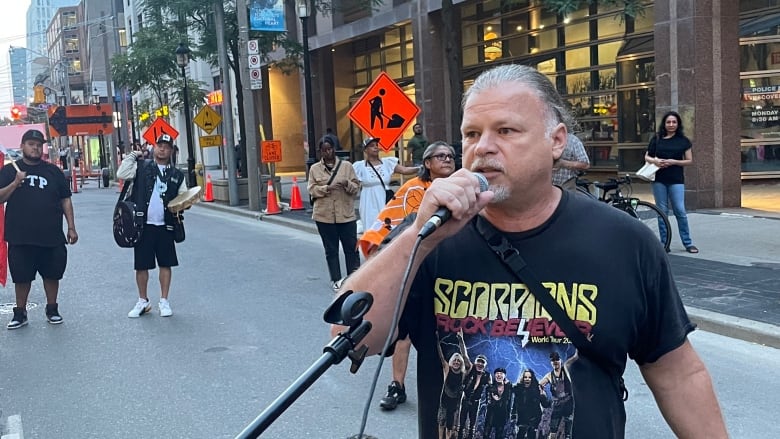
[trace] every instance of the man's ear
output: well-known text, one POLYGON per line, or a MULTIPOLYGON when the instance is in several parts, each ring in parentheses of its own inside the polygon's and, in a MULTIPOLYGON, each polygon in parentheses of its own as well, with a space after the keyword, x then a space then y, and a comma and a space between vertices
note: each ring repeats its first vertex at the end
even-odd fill
POLYGON ((561 156, 567 144, 568 133, 565 124, 559 123, 553 130, 551 134, 551 138, 553 142, 553 146, 552 150, 553 156, 553 160, 558 160, 561 156))

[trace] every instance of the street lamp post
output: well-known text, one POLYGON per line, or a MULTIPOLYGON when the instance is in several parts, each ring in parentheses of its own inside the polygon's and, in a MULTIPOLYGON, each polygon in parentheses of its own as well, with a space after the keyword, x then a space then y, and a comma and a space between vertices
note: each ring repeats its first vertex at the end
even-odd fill
POLYGON ((304 68, 304 81, 307 131, 308 157, 306 162, 307 168, 307 176, 310 168, 317 160, 317 146, 315 140, 313 106, 309 49, 308 40, 308 20, 311 14, 311 0, 297 0, 298 15, 301 21, 302 27, 303 58, 304 68))
POLYGON ((187 163, 187 170, 188 186, 193 187, 197 185, 194 169, 195 162, 194 153, 194 146, 192 134, 191 111, 189 101, 189 93, 185 68, 189 64, 190 56, 190 50, 183 41, 181 42, 175 52, 178 66, 181 68, 181 72, 184 83, 183 91, 184 95, 185 126, 186 134, 188 156, 187 163))

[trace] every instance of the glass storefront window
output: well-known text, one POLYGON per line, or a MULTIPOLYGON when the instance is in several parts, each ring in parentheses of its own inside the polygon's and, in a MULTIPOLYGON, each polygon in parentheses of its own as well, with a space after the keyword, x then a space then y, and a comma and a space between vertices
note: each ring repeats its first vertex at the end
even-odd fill
POLYGON ((384 53, 385 53, 385 63, 393 63, 401 61, 401 46, 391 47, 386 49, 384 53))
POLYGON ((590 26, 589 22, 585 21, 585 22, 574 23, 565 25, 564 29, 565 35, 565 43, 570 44, 578 42, 586 41, 590 39, 590 26))
POLYGON ((780 6, 780 1, 776 0, 739 0, 739 12, 748 12, 754 10, 760 9, 780 6))
MULTIPOLYGON (((565 51, 565 64, 567 69, 574 69, 590 67, 590 47, 586 47, 582 48, 565 51)), ((570 93, 578 93, 583 91, 570 91, 570 93)))
POLYGON ((780 171, 780 143, 768 143, 756 145, 743 145, 741 151, 741 168, 742 172, 775 172, 780 171))
POLYGON ((611 36, 615 36, 624 34, 625 30, 624 25, 624 20, 622 19, 622 15, 612 15, 598 19, 598 32, 599 38, 603 38, 611 36))
POLYGON ((618 51, 623 43, 622 41, 617 41, 612 43, 600 44, 598 47, 598 64, 602 65, 605 64, 614 64, 617 56, 618 51))
POLYGON ((650 6, 645 6, 641 14, 634 18, 634 33, 638 33, 649 32, 654 30, 654 5, 648 5, 650 6))
POLYGON ((388 31, 384 34, 384 42, 383 47, 391 46, 400 43, 401 41, 400 28, 395 28, 397 29, 392 29, 388 31))
POLYGON ((462 26, 462 32, 461 36, 463 45, 469 45, 474 44, 482 40, 479 36, 481 32, 482 25, 475 25, 462 26))
POLYGON ((608 69, 605 69, 598 71, 598 85, 597 90, 601 91, 610 90, 614 90, 616 83, 616 69, 612 68, 608 69))
POLYGON ((637 59, 622 61, 618 63, 618 70, 619 82, 621 85, 636 84, 656 81, 655 80, 654 65, 654 58, 640 58, 642 59, 637 59))
POLYGON ((780 42, 775 41, 773 42, 756 42, 749 44, 744 44, 740 45, 740 67, 741 71, 751 71, 774 70, 780 69, 780 42))
POLYGON ((467 47, 463 48, 462 54, 463 60, 463 66, 470 66, 478 64, 480 61, 478 57, 478 52, 477 47, 467 47))
POLYGON ((632 90, 622 90, 618 93, 620 110, 619 121, 620 132, 619 143, 635 143, 648 144, 655 131, 655 91, 653 87, 646 87, 632 90))
POLYGON ((388 64, 386 67, 386 71, 389 76, 393 78, 399 78, 404 76, 402 73, 402 64, 400 63, 395 63, 393 64, 388 64))
POLYGON ((741 124, 743 142, 763 142, 763 139, 772 139, 776 142, 780 142, 780 76, 754 79, 742 79, 741 124))
POLYGON ((532 49, 532 53, 535 53, 534 49, 541 51, 556 49, 558 47, 557 30, 553 29, 548 31, 541 32, 534 37, 536 41, 536 45, 532 49))
POLYGON ((592 91, 591 76, 590 72, 585 72, 581 73, 573 74, 566 75, 566 90, 567 94, 575 94, 586 93, 592 91))

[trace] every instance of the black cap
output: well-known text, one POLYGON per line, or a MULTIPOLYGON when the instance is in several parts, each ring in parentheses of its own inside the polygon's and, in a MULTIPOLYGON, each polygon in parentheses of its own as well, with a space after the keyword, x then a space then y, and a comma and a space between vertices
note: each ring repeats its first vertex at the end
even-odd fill
POLYGON ((494 370, 494 374, 500 372, 506 374, 506 369, 501 367, 499 367, 494 370))
POLYGON ((173 146, 173 139, 170 135, 166 134, 161 134, 158 138, 156 142, 157 144, 162 143, 167 143, 171 146, 173 146))
POLYGON ((46 139, 44 135, 41 131, 34 129, 30 129, 24 133, 22 138, 21 143, 24 143, 29 140, 34 140, 39 142, 42 144, 46 142, 46 139))

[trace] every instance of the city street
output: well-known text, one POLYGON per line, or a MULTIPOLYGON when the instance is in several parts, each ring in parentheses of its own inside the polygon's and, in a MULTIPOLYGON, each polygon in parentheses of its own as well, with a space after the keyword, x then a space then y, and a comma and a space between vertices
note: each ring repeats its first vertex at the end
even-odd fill
MULTIPOLYGON (((14 295, 11 281, 0 293, 0 437, 20 420, 24 439, 73 438, 233 438, 317 359, 330 338, 322 316, 332 297, 321 243, 317 234, 197 206, 186 212, 187 240, 177 246, 181 266, 174 269, 170 299, 174 314, 171 318, 160 318, 155 307, 159 296, 156 270, 151 273, 149 291, 156 310, 136 320, 125 317, 137 298, 131 250, 117 247, 111 235, 111 215, 117 196, 116 189, 97 189, 94 182, 73 198, 80 241, 69 249, 69 265, 61 285, 60 310, 66 323, 55 327, 46 323, 43 310, 44 297, 40 279, 33 284, 29 326, 11 332, 5 329, 14 295)), ((775 375, 780 366, 780 350, 700 331, 690 337, 709 367, 733 438, 780 437, 780 426, 775 420, 779 385, 775 375)), ((263 437, 284 439, 305 438, 342 439, 357 433, 378 359, 368 359, 355 377, 349 373, 348 361, 332 367, 273 424, 263 437)), ((408 377, 409 401, 392 412, 380 412, 378 403, 390 379, 390 360, 385 363, 371 405, 366 433, 381 439, 417 438, 415 376, 413 363, 408 377)), ((635 366, 631 364, 625 376, 629 390, 627 438, 673 438, 635 366)))

